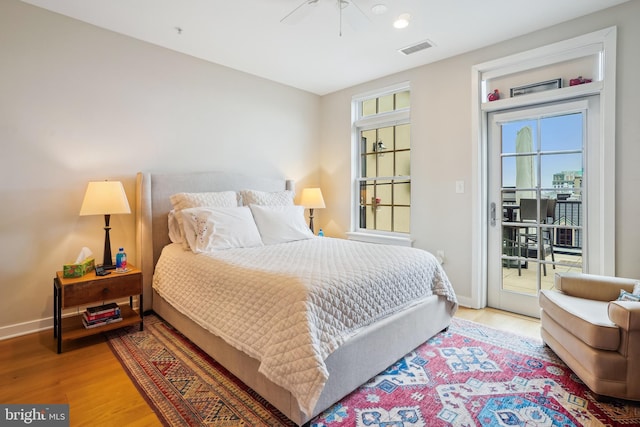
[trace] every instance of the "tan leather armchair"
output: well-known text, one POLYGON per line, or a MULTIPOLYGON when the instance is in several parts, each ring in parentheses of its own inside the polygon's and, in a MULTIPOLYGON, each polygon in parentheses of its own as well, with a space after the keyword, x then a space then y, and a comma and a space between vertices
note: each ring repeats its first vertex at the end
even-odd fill
POLYGON ((541 335, 543 340, 575 373, 598 397, 605 396, 640 401, 640 328, 640 302, 616 301, 622 289, 632 293, 636 280, 577 273, 555 273, 555 290, 542 290, 539 295, 541 311, 541 335))

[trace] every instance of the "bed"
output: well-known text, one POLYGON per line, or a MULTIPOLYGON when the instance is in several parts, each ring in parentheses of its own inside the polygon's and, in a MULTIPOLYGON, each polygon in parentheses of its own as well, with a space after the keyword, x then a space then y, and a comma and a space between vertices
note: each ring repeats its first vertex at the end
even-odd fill
POLYGON ((265 178, 225 172, 201 172, 184 174, 138 173, 136 183, 137 260, 143 272, 144 311, 152 310, 181 332, 298 425, 304 424, 437 333, 448 327, 457 307, 455 296, 445 274, 433 256, 423 251, 316 237, 241 250, 218 251, 214 254, 194 254, 169 239, 169 214, 173 208, 170 197, 178 193, 223 192, 251 189, 260 192, 294 191, 293 182, 277 178, 265 178), (362 287, 349 291, 340 291, 339 301, 355 301, 353 294, 371 288, 375 291, 367 301, 342 313, 326 313, 324 307, 339 296, 326 282, 344 280, 362 287), (206 280, 218 283, 220 275, 228 272, 237 282, 230 282, 230 289, 249 287, 252 297, 235 297, 231 290, 201 291, 209 286, 206 280), (426 283, 420 292, 408 283, 404 291, 388 290, 389 286, 406 281, 401 271, 413 271, 406 280, 426 283), (261 315, 260 321, 233 317, 237 311, 261 315), (350 271, 350 258, 359 260, 356 270, 350 271), (246 336, 244 341, 233 334, 234 327, 246 336), (231 310, 222 317, 212 315, 220 310, 231 310), (308 324, 301 326, 295 318, 305 319, 308 324), (203 279, 206 268, 213 279, 203 279), (264 288, 281 293, 270 296, 264 288), (308 289, 318 289, 318 294, 308 294, 308 289), (322 268, 318 274, 318 260, 322 258, 322 268), (316 307, 308 301, 319 301, 316 307))

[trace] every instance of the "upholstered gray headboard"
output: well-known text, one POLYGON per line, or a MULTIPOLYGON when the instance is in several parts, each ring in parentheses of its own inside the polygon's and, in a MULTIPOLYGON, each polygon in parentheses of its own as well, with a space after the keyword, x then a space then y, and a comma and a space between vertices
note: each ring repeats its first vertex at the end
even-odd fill
POLYGON ((138 172, 136 180, 136 219, 137 263, 143 274, 143 280, 144 310, 150 310, 152 306, 152 280, 154 269, 163 248, 170 242, 168 234, 168 214, 172 207, 169 197, 173 194, 181 192, 236 191, 248 189, 267 191, 295 190, 293 181, 283 179, 259 177, 227 172, 210 172, 182 173, 160 173, 138 172))

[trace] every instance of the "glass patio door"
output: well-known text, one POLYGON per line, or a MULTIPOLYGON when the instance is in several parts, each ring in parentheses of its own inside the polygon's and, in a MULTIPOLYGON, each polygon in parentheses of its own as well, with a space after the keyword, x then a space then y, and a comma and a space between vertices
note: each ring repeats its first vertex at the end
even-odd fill
POLYGON ((554 273, 558 271, 583 271, 587 217, 585 203, 587 196, 586 164, 585 157, 589 127, 587 126, 589 103, 584 101, 558 103, 542 106, 490 113, 488 117, 489 123, 489 195, 490 223, 488 229, 488 306, 539 318, 538 290, 552 288, 554 281, 554 273))

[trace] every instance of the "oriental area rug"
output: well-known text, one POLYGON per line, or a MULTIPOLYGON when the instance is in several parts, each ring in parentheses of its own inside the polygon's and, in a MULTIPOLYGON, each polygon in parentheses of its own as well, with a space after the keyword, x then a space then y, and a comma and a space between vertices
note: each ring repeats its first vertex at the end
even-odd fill
MULTIPOLYGON (((472 322, 455 318, 448 331, 440 333, 397 362, 311 421, 311 427, 407 427, 430 426, 640 426, 640 404, 616 400, 597 402, 584 384, 540 341, 500 331, 472 322)), ((145 331, 139 331, 135 326, 109 332, 109 344, 136 386, 152 407, 164 425, 181 426, 294 426, 292 422, 169 325, 153 315, 145 316, 145 331)))

